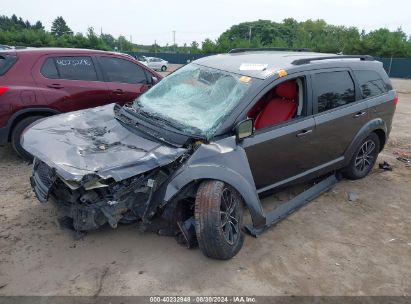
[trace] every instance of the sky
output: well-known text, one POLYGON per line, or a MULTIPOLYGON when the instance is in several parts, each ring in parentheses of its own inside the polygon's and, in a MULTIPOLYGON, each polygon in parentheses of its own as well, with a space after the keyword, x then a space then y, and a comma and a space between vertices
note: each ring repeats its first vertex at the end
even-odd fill
POLYGON ((304 21, 308 19, 324 19, 327 23, 337 25, 353 26, 369 31, 384 27, 395 31, 399 26, 409 35, 411 35, 411 1, 407 0, 327 0, 213 0, 163 0, 149 1, 127 0, 73 0, 67 1, 53 0, 0 0, 0 15, 15 15, 31 22, 41 21, 48 31, 52 22, 57 16, 62 16, 73 31, 85 33, 88 27, 93 27, 96 31, 111 34, 116 37, 123 35, 137 44, 153 44, 155 40, 160 45, 173 44, 173 31, 175 31, 175 40, 178 45, 189 44, 194 40, 200 43, 206 38, 215 39, 223 32, 236 23, 261 19, 279 22, 286 18, 292 17, 298 21, 304 21))

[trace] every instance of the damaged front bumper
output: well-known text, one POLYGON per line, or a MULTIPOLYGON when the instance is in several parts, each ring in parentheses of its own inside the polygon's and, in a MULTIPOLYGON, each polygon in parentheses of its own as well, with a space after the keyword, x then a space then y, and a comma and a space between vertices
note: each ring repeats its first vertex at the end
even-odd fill
POLYGON ((42 161, 35 159, 33 167, 33 176, 30 178, 32 187, 36 196, 40 202, 53 201, 57 207, 59 219, 63 219, 66 224, 68 219, 73 229, 77 231, 85 231, 94 230, 107 223, 114 228, 121 222, 129 223, 139 220, 146 221, 156 213, 150 210, 153 194, 168 177, 167 168, 160 168, 117 182, 112 179, 100 181, 92 180, 85 180, 82 184, 64 180, 57 174, 55 170, 42 161), (86 184, 95 186, 87 190, 86 184))

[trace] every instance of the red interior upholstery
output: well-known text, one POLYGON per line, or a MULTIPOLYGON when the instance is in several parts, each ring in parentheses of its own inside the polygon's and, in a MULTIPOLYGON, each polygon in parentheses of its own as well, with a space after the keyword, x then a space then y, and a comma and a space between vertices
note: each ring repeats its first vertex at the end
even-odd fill
POLYGON ((261 112, 257 116, 255 122, 255 128, 260 129, 266 127, 286 121, 290 119, 295 115, 297 108, 297 104, 296 100, 298 97, 297 86, 296 82, 293 80, 279 84, 275 89, 275 91, 277 96, 270 100, 261 112))
POLYGON ((295 100, 298 95, 297 90, 297 85, 295 80, 290 80, 292 81, 287 81, 280 84, 276 86, 275 91, 277 96, 285 98, 295 100))

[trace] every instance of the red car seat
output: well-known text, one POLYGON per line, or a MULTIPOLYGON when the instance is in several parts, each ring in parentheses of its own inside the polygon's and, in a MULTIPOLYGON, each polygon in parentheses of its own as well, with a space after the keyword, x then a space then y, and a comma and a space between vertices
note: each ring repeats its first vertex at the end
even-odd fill
POLYGON ((270 100, 265 107, 257 116, 255 122, 255 128, 259 129, 280 123, 288 120, 294 117, 298 106, 296 101, 298 98, 297 85, 295 80, 290 80, 292 81, 287 81, 276 86, 275 91, 277 96, 270 100))

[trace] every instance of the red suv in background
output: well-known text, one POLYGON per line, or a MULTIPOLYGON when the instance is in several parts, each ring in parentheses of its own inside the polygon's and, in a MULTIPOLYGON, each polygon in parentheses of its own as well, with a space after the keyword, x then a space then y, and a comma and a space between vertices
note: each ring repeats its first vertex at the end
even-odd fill
POLYGON ((10 142, 17 153, 24 158, 30 159, 31 155, 23 149, 20 143, 20 137, 25 128, 36 120, 50 115, 104 105, 115 102, 122 105, 132 101, 163 77, 130 56, 123 54, 93 50, 54 48, 32 48, 30 49, 6 50, 0 51, 0 146, 10 142))

